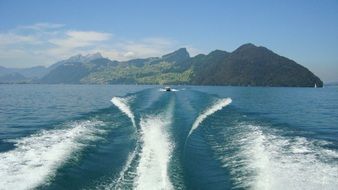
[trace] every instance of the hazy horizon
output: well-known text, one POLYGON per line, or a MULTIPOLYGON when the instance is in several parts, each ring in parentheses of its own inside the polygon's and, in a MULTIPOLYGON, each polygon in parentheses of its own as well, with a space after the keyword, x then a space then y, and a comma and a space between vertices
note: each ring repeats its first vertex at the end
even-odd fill
POLYGON ((12 68, 24 68, 36 66, 47 66, 74 55, 99 52, 105 57, 115 60, 126 60, 164 55, 185 46, 192 56, 201 53, 206 54, 216 49, 231 52, 242 44, 249 43, 266 47, 278 54, 287 57, 308 68, 326 82, 333 81, 338 81, 338 58, 336 54, 338 47, 338 15, 337 10, 338 2, 334 1, 319 2, 315 1, 287 1, 279 2, 261 1, 249 2, 245 1, 185 2, 176 1, 166 2, 147 1, 140 2, 119 1, 115 2, 105 1, 95 2, 63 1, 52 2, 38 1, 23 2, 0 0, 0 17, 4 18, 0 24, 0 66, 12 68))

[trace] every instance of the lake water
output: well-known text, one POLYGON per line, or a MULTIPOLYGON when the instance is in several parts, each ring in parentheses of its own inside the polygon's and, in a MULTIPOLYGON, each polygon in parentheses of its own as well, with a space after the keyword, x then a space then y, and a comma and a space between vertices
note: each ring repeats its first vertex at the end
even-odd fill
POLYGON ((105 85, 0 85, 0 189, 184 189, 338 189, 338 88, 276 88, 176 86, 173 92, 164 92, 160 86, 105 85))

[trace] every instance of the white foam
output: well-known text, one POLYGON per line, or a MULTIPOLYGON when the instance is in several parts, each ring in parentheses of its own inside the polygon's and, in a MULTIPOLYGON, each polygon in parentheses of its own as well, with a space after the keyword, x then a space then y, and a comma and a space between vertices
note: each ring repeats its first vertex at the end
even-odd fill
POLYGON ((230 170, 236 185, 240 188, 263 189, 335 189, 338 187, 338 167, 337 163, 338 155, 336 151, 329 150, 317 145, 316 141, 310 141, 303 137, 284 137, 268 132, 262 130, 260 126, 248 125, 241 125, 236 128, 240 128, 241 132, 233 138, 233 142, 230 146, 239 148, 239 151, 232 156, 226 156, 222 159, 230 170))
MULTIPOLYGON (((111 101, 114 105, 118 107, 119 109, 129 117, 134 127, 136 128, 135 116, 128 105, 128 99, 124 98, 117 97, 113 97, 111 101)), ((119 176, 115 182, 114 180, 114 184, 111 184, 107 187, 113 187, 113 185, 115 189, 120 189, 120 187, 122 184, 126 173, 135 157, 137 152, 137 148, 135 148, 129 155, 127 160, 125 164, 120 172, 119 176)))
POLYGON ((170 181, 168 174, 168 167, 172 152, 173 148, 173 145, 170 141, 166 128, 171 124, 172 116, 165 114, 159 114, 161 115, 143 117, 140 122, 141 130, 142 141, 143 145, 141 149, 139 163, 136 170, 137 176, 134 182, 134 189, 146 190, 157 189, 174 189, 170 181))
POLYGON ((137 154, 138 148, 136 147, 129 155, 125 164, 119 174, 119 176, 114 182, 109 185, 104 188, 106 189, 123 189, 123 186, 125 182, 125 176, 132 163, 135 158, 137 154))
MULTIPOLYGON (((108 185, 105 189, 109 189, 112 188, 117 189, 121 189, 121 186, 123 186, 124 180, 126 173, 130 167, 132 162, 134 159, 138 150, 137 146, 133 151, 133 152, 130 153, 126 162, 119 174, 119 177, 115 180, 113 184, 108 185)), ((113 97, 111 101, 115 106, 116 106, 124 113, 129 117, 134 127, 136 128, 136 126, 135 117, 128 104, 128 100, 127 98, 113 97)))
POLYGON ((100 131, 93 126, 102 125, 102 122, 96 121, 83 121, 85 122, 73 123, 71 128, 45 131, 34 135, 17 140, 15 144, 16 148, 10 151, 6 152, 0 154, 0 189, 14 189, 18 190, 25 189, 32 189, 44 183, 48 183, 48 179, 54 175, 58 167, 63 164, 65 160, 67 160, 73 152, 80 149, 83 145, 79 140, 91 140, 95 139, 96 133, 100 131))
POLYGON ((111 100, 112 103, 116 106, 131 119, 133 126, 136 128, 135 118, 134 115, 131 110, 129 106, 128 105, 128 99, 124 98, 117 97, 113 97, 111 100))
POLYGON ((220 110, 224 107, 228 105, 232 102, 232 99, 230 98, 224 98, 226 99, 221 99, 217 100, 214 104, 199 115, 196 119, 192 126, 191 130, 189 131, 188 138, 194 130, 197 129, 200 124, 210 115, 211 115, 216 112, 220 110))

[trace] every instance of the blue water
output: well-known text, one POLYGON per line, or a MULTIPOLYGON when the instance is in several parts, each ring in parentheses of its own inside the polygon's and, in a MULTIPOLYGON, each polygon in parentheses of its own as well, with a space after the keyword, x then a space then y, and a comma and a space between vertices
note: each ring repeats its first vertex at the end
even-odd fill
POLYGON ((338 87, 317 89, 313 88, 276 88, 176 86, 174 92, 164 92, 160 86, 100 85, 0 85, 0 189, 231 189, 338 189, 338 87))

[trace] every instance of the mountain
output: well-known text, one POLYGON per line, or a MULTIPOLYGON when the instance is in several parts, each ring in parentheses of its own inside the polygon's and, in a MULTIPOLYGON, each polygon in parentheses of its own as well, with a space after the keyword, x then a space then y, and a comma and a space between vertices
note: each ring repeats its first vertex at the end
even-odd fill
POLYGON ((49 70, 45 67, 41 66, 35 66, 35 67, 19 69, 13 69, 13 71, 22 75, 26 77, 27 78, 39 78, 46 74, 48 71, 49 70))
POLYGON ((4 74, 0 75, 0 84, 3 83, 23 83, 27 81, 27 78, 22 75, 18 73, 7 73, 9 74, 4 74))
POLYGON ((0 83, 20 83, 24 82, 28 83, 43 76, 48 73, 48 69, 46 67, 40 66, 33 67, 27 68, 11 68, 1 67, 0 65, 0 83))
POLYGON ((8 69, 8 68, 0 66, 0 76, 6 75, 11 73, 8 69))
POLYGON ((0 83, 20 83, 24 82, 28 83, 31 82, 56 84, 61 83, 80 83, 80 79, 86 76, 91 72, 95 71, 99 68, 105 68, 109 65, 113 65, 117 63, 102 57, 101 53, 93 53, 95 54, 81 55, 81 54, 73 56, 65 60, 60 61, 54 64, 47 68, 40 66, 28 68, 10 68, 0 67, 0 83))
POLYGON ((161 57, 154 57, 143 59, 134 59, 129 61, 119 62, 116 66, 107 68, 102 70, 98 70, 89 74, 89 75, 81 80, 81 83, 102 84, 189 84, 190 77, 191 71, 187 64, 190 57, 189 53, 187 52, 186 48, 181 48, 181 49, 165 55, 161 57))
POLYGON ((190 56, 186 48, 181 48, 173 52, 162 56, 162 60, 164 61, 173 62, 181 62, 186 60, 190 58, 190 56))
MULTIPOLYGON (((228 52, 220 50, 215 50, 206 55, 202 54, 191 57, 185 47, 160 57, 153 57, 119 62, 103 58, 101 54, 77 55, 56 63, 47 68, 47 73, 34 82, 52 84, 57 84, 62 83, 69 84, 182 84, 205 85, 221 85, 244 86, 275 86, 298 87, 323 87, 323 82, 309 70, 290 59, 279 55, 264 47, 256 46, 253 44, 244 44, 232 52, 228 52)), ((0 74, 4 71, 0 68, 0 74)))
POLYGON ((65 61, 72 62, 89 62, 96 59, 103 58, 101 54, 98 52, 93 54, 83 55, 79 54, 71 57, 67 60, 65 61))
POLYGON ((45 76, 40 79, 39 82, 43 83, 56 84, 62 83, 67 84, 67 83, 71 84, 75 84, 80 82, 81 78, 85 77, 89 72, 89 71, 82 62, 70 62, 60 65, 52 70, 45 76))
POLYGON ((117 61, 112 61, 106 58, 103 58, 101 55, 94 58, 92 56, 89 60, 88 56, 80 56, 72 57, 67 60, 59 62, 51 66, 50 72, 37 81, 40 83, 58 84, 61 83, 65 84, 69 83, 70 84, 76 84, 81 83, 81 79, 82 79, 91 73, 95 72, 99 70, 103 70, 117 65, 117 61), (86 62, 79 62, 84 61, 86 62))
POLYGON ((246 44, 241 46, 232 53, 222 52, 223 51, 213 52, 206 56, 199 58, 197 61, 199 65, 194 66, 194 75, 192 79, 192 84, 207 85, 223 85, 246 86, 269 86, 312 87, 315 85, 322 87, 323 83, 319 78, 306 68, 287 58, 278 55, 265 47, 258 47, 252 44, 246 44))
POLYGON ((0 65, 0 76, 6 74, 10 74, 17 73, 22 75, 27 78, 37 78, 41 77, 47 73, 48 71, 48 69, 47 68, 42 66, 38 66, 27 68, 11 68, 1 67, 0 65))

